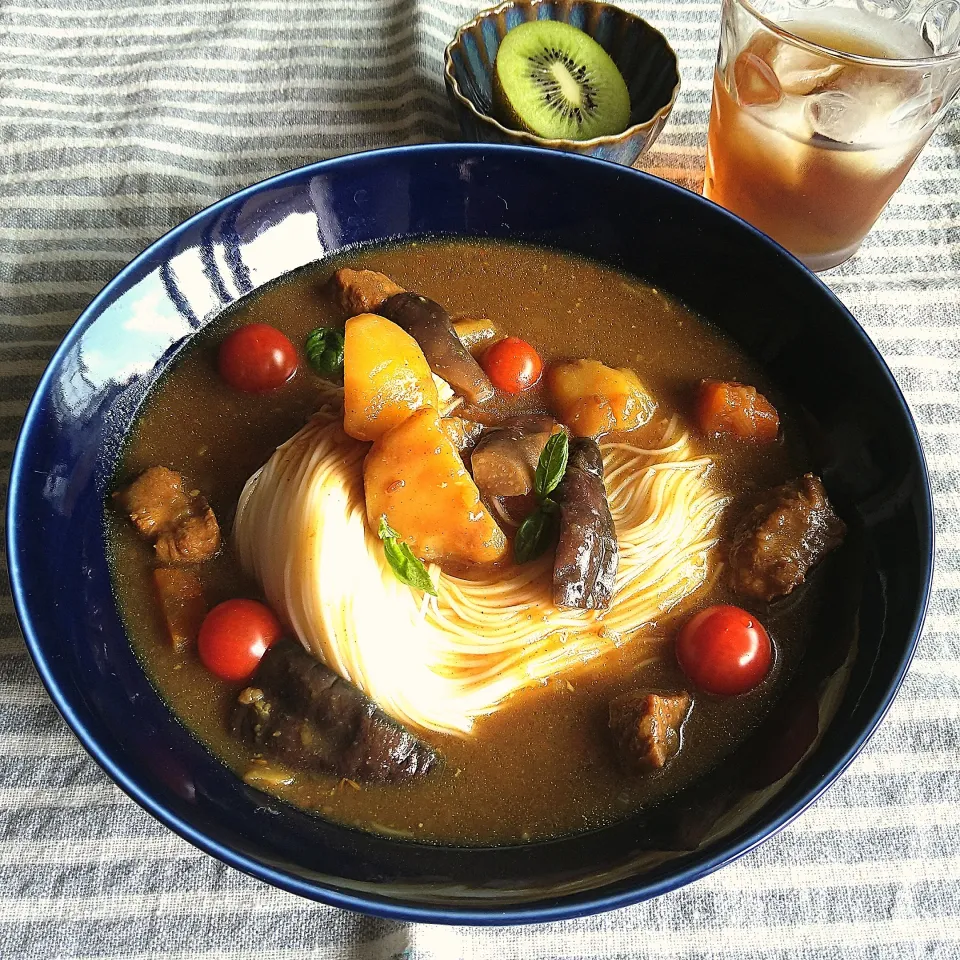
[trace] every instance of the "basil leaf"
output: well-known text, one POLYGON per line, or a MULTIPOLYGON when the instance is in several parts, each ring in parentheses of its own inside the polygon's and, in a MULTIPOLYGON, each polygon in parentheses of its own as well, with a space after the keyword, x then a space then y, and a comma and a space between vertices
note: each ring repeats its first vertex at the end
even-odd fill
POLYGON ((381 540, 385 540, 389 538, 399 539, 399 534, 391 527, 389 525, 385 514, 380 517, 378 532, 378 535, 381 540))
POLYGON ((566 433, 562 431, 551 436, 544 447, 539 459, 535 473, 534 484, 535 492, 541 499, 547 497, 559 484, 562 480, 567 466, 569 450, 569 441, 566 433))
POLYGON ((424 565, 413 553, 409 546, 398 539, 399 535, 387 523, 386 516, 382 515, 379 522, 378 535, 384 544, 385 556, 395 576, 403 583, 427 593, 432 596, 437 596, 436 588, 424 565))
POLYGON ((309 363, 317 373, 324 377, 336 376, 342 371, 344 360, 344 335, 339 331, 331 328, 319 327, 311 331, 308 335, 305 342, 305 349, 309 363))
POLYGON ((521 523, 514 538, 514 556, 516 563, 523 564, 535 559, 543 553, 549 546, 553 538, 555 527, 553 516, 539 507, 521 523))
POLYGON ((536 510, 525 519, 516 532, 514 540, 514 556, 516 563, 523 564, 537 558, 549 547, 555 536, 559 506, 549 495, 561 482, 566 471, 569 452, 569 441, 566 432, 559 432, 549 438, 542 451, 535 471, 534 490, 540 502, 536 510))
POLYGON ((388 538, 384 543, 385 555, 397 579, 414 588, 422 591, 432 596, 437 596, 436 588, 424 565, 412 552, 408 545, 396 539, 388 538))

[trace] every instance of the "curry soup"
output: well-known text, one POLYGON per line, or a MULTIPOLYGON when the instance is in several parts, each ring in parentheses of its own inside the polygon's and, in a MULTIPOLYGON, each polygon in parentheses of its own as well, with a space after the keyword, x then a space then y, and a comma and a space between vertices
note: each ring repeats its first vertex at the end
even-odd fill
MULTIPOLYGON (((546 364, 567 357, 587 357, 635 371, 667 415, 675 412, 690 430, 698 452, 714 459, 712 481, 731 502, 717 530, 727 537, 746 502, 759 491, 795 478, 811 466, 791 404, 735 346, 665 292, 597 263, 544 249, 484 242, 440 240, 359 250, 299 271, 246 298, 191 341, 143 404, 117 470, 117 486, 157 463, 178 471, 208 499, 224 532, 223 548, 199 571, 208 605, 233 597, 263 597, 260 586, 241 570, 230 535, 243 484, 311 417, 321 400, 321 382, 304 361, 290 383, 269 393, 242 393, 228 387, 217 373, 217 346, 231 329, 254 322, 271 324, 284 332, 301 351, 306 335, 317 326, 343 327, 344 316, 331 299, 326 282, 340 265, 371 269, 442 304, 452 316, 487 317, 506 333, 532 343, 546 364), (782 419, 777 442, 763 445, 699 436, 690 420, 693 389, 703 377, 752 384, 774 401, 782 419)), ((470 737, 416 730, 443 760, 428 777, 405 783, 362 784, 330 774, 304 772, 257 785, 301 807, 359 828, 424 840, 468 844, 496 844, 548 837, 597 827, 672 793, 719 764, 748 735, 777 699, 810 640, 810 632, 836 588, 820 572, 787 602, 762 614, 777 653, 768 678, 751 692, 731 698, 699 693, 683 731, 683 748, 669 764, 642 777, 624 777, 607 732, 609 700, 632 687, 674 690, 691 689, 672 652, 675 630, 691 613, 710 604, 736 602, 724 583, 721 550, 714 553, 707 583, 650 627, 642 655, 629 644, 512 696, 492 715, 479 718, 470 737)), ((228 715, 243 684, 221 681, 202 666, 193 647, 180 653, 170 645, 153 587, 154 551, 121 513, 108 504, 106 518, 117 601, 134 648, 162 697, 196 736, 241 777, 254 770, 259 752, 230 733, 228 715)), ((498 416, 549 407, 542 383, 514 398, 497 395, 491 407, 498 416)), ((660 418, 645 430, 663 429, 660 418)))

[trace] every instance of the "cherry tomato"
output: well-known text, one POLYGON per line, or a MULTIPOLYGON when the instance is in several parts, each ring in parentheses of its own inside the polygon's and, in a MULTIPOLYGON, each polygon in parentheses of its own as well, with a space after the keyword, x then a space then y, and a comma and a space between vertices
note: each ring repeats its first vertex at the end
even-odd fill
POLYGON ((262 392, 278 388, 292 378, 298 367, 297 353, 291 341, 277 329, 267 324, 248 324, 232 332, 221 343, 218 360, 219 375, 232 387, 243 392, 262 392))
POLYGON ((256 601, 247 599, 231 599, 217 605, 207 615, 200 628, 197 642, 200 659, 208 670, 225 680, 244 681, 251 677, 267 649, 282 636, 283 631, 280 622, 268 607, 256 601))
POLYGON ((482 358, 482 367, 494 386, 503 391, 517 395, 537 383, 541 376, 543 367, 541 359, 533 347, 525 341, 515 337, 508 337, 499 341, 486 350, 482 358))
POLYGON ((681 629, 676 642, 676 654, 680 667, 695 685, 706 692, 730 696, 744 693, 754 688, 764 679, 771 665, 773 649, 768 633, 755 617, 741 608, 730 605, 716 605, 707 608, 693 616, 681 629))

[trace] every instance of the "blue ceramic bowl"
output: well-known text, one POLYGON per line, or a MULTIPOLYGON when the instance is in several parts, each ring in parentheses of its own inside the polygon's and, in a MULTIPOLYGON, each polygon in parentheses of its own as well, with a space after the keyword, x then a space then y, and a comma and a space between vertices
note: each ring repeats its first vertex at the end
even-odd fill
POLYGON ((822 283, 774 243, 720 208, 674 185, 619 166, 554 152, 498 146, 436 145, 373 152, 308 166, 246 189, 200 213, 150 247, 100 293, 66 337, 44 375, 28 410, 11 469, 7 524, 10 578, 26 642, 51 697, 87 750, 128 794, 174 831, 221 860, 282 888, 332 904, 393 918, 468 923, 544 921, 597 912, 651 897, 703 876, 747 851, 793 819, 843 771, 887 711, 913 653, 927 600, 932 564, 931 504, 924 462, 908 409, 887 367, 856 322, 822 283), (851 610, 830 612, 857 625, 856 655, 834 718, 804 761, 788 773, 783 750, 797 716, 815 719, 845 652, 828 620, 784 706, 722 771, 658 808, 590 834, 513 847, 462 850, 372 836, 308 815, 250 788, 222 765, 176 720, 147 680, 124 634, 111 590, 104 540, 104 497, 124 439, 138 408, 163 371, 199 330, 235 301, 290 270, 353 245, 440 235, 519 239, 601 259, 675 294, 738 341, 804 409, 829 486, 859 534, 863 553, 850 578, 851 610))
POLYGON ((663 128, 679 93, 680 80, 676 55, 662 34, 640 17, 612 5, 594 0, 512 0, 480 13, 460 28, 444 53, 444 77, 448 94, 465 140, 550 148, 611 161, 630 166, 652 145, 663 128), (520 24, 537 18, 564 21, 588 33, 610 54, 627 83, 631 99, 630 125, 624 132, 583 141, 547 139, 502 125, 493 115, 493 69, 499 44, 507 32, 520 24))

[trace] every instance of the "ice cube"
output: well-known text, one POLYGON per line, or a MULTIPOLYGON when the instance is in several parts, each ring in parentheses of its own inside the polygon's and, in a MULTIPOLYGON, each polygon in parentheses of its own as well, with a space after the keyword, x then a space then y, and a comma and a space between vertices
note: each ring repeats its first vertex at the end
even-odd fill
POLYGON ((806 111, 806 98, 792 97, 785 97, 781 103, 764 114, 765 124, 787 135, 790 139, 806 144, 815 133, 806 111))
POLYGON ((931 96, 929 91, 919 87, 908 78, 901 82, 892 79, 885 73, 869 68, 851 68, 844 75, 837 87, 805 98, 807 114, 814 131, 823 137, 845 144, 886 147, 913 136, 935 115, 941 104, 939 99, 931 96))
POLYGON ((803 99, 807 117, 816 134, 831 143, 820 143, 825 149, 834 144, 831 163, 847 171, 849 176, 866 177, 885 176, 901 164, 910 149, 909 142, 905 145, 902 137, 892 135, 889 120, 889 110, 878 110, 875 104, 867 103, 843 90, 830 90, 803 99))
POLYGON ((784 97, 779 104, 743 114, 745 140, 749 140, 758 150, 756 164, 759 168, 767 167, 771 176, 790 189, 796 188, 802 183, 811 153, 809 143, 813 133, 804 109, 804 98, 784 97))
POLYGON ((783 96, 777 77, 768 63, 748 49, 744 49, 738 56, 734 65, 734 81, 737 99, 741 106, 763 106, 779 103, 783 96))
POLYGON ((768 33, 758 31, 746 45, 738 60, 748 54, 761 59, 769 66, 777 79, 782 94, 802 96, 822 89, 835 80, 844 69, 843 65, 776 37, 768 33))
POLYGON ((769 62, 777 77, 784 94, 803 96, 823 89, 837 80, 844 69, 843 65, 788 43, 778 41, 771 53, 769 62))
POLYGON ((815 134, 838 143, 855 144, 862 142, 861 138, 870 121, 871 110, 861 101, 844 90, 830 90, 805 98, 806 116, 815 134))

